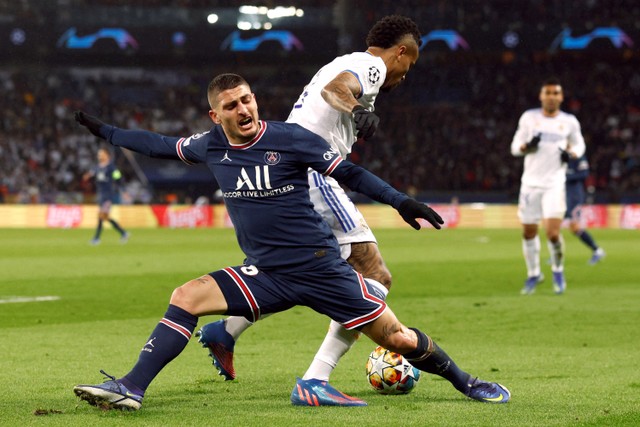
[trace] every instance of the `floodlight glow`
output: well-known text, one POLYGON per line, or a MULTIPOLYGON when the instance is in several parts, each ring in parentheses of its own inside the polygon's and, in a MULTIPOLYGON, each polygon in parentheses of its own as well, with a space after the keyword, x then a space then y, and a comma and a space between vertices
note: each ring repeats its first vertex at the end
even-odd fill
POLYGON ((207 21, 209 24, 213 24, 217 22, 219 18, 217 14, 213 13, 212 13, 207 16, 207 21))

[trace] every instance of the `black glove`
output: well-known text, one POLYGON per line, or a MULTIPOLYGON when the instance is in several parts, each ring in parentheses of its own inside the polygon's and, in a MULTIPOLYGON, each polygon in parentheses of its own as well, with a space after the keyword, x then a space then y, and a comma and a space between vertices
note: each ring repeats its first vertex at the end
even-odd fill
POLYGON ((526 142, 526 150, 528 151, 532 151, 538 148, 538 146, 541 140, 541 133, 537 133, 527 144, 526 142))
POLYGON ((398 211, 404 220, 415 229, 418 230, 421 228, 419 223, 415 219, 420 218, 427 220, 435 229, 441 229, 441 224, 445 223, 438 213, 425 204, 419 202, 413 199, 408 199, 401 203, 398 209, 398 211))
POLYGON ((379 118, 376 114, 366 109, 361 105, 357 105, 351 110, 354 118, 356 129, 358 131, 357 136, 359 138, 369 139, 375 134, 377 127, 379 123, 379 118))
POLYGON ((566 150, 564 150, 560 149, 561 153, 560 154, 560 158, 562 163, 568 163, 571 157, 569 152, 566 150))
POLYGON ((74 116, 75 120, 81 125, 86 127, 92 134, 105 140, 105 138, 100 132, 100 128, 106 124, 95 117, 88 115, 81 111, 75 111, 74 116))

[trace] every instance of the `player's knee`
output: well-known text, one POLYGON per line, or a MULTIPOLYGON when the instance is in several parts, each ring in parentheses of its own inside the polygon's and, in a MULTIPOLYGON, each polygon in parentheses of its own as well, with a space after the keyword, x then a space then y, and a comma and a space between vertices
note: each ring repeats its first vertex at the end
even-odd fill
POLYGON ((174 290, 171 296, 170 303, 179 307, 191 313, 194 312, 199 299, 198 294, 198 288, 199 284, 196 280, 192 280, 175 289, 174 290))

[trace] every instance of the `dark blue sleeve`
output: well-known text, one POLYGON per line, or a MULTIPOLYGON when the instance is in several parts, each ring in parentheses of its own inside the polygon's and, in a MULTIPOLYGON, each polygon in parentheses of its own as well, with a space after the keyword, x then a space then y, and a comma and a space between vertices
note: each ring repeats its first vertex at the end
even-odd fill
POLYGON ((101 128, 101 132, 112 145, 126 148, 131 150, 154 158, 173 159, 178 159, 188 164, 205 162, 206 150, 206 139, 202 136, 207 136, 208 132, 204 134, 198 134, 187 137, 175 137, 167 136, 144 130, 127 130, 108 125, 101 128))
POLYGON ((366 195, 376 201, 387 204, 398 210, 401 203, 410 198, 406 194, 399 192, 390 185, 372 173, 365 169, 346 160, 342 160, 337 166, 330 175, 338 181, 353 190, 366 195))
POLYGON ((583 181, 587 179, 589 175, 589 165, 585 155, 580 158, 576 159, 571 159, 568 164, 567 170, 566 177, 567 182, 583 181))
POLYGON ((299 148, 298 153, 302 161, 310 167, 321 173, 332 177, 352 190, 363 194, 376 201, 390 205, 397 209, 403 201, 410 199, 407 195, 396 190, 387 183, 372 173, 363 168, 343 159, 338 152, 334 149, 321 137, 300 127, 293 131, 293 141, 299 148))

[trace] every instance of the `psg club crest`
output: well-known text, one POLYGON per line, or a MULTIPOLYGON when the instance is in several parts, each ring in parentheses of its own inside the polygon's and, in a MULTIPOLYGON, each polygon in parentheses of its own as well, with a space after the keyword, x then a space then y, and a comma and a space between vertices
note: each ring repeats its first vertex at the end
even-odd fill
POLYGON ((279 163, 281 158, 281 157, 280 153, 272 151, 269 151, 265 153, 264 158, 266 164, 269 165, 275 165, 279 163))
POLYGON ((371 84, 375 84, 379 81, 380 77, 380 72, 378 68, 374 66, 371 66, 368 71, 368 80, 371 84))

